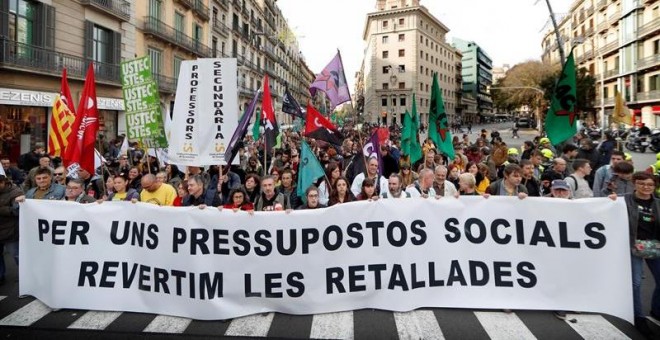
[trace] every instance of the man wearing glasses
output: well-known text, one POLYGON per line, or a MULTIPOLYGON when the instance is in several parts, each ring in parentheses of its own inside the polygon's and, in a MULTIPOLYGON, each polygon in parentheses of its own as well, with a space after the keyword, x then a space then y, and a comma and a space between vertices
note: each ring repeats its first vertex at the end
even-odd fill
POLYGON ((68 175, 66 168, 62 166, 60 166, 54 170, 53 177, 54 182, 58 184, 66 186, 67 184, 67 173, 68 175))
POLYGON ((70 179, 68 185, 67 183, 66 188, 64 200, 69 201, 80 203, 92 203, 96 201, 94 197, 87 195, 84 191, 84 182, 80 179, 70 179))

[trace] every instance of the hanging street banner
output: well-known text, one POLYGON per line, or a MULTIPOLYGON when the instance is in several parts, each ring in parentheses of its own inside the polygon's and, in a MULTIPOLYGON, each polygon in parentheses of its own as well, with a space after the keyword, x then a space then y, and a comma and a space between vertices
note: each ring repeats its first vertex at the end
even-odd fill
POLYGON ((173 164, 189 166, 201 166, 225 164, 225 155, 232 135, 238 126, 237 61, 233 57, 224 59, 207 59, 187 60, 182 62, 179 75, 168 151, 170 160, 173 164))
POLYGON ((271 311, 292 314, 313 314, 370 308, 394 311, 408 311, 423 307, 486 309, 561 310, 604 313, 633 322, 633 310, 630 253, 625 201, 602 198, 567 200, 547 198, 469 197, 434 199, 386 199, 348 203, 322 209, 281 212, 248 212, 192 207, 160 207, 144 203, 116 202, 83 205, 64 201, 28 200, 20 206, 20 240, 19 295, 32 295, 50 307, 156 313, 205 320, 227 319, 271 311))
POLYGON ((151 59, 147 56, 121 63, 121 78, 125 112, 126 116, 127 136, 129 140, 140 141, 142 145, 148 148, 165 148, 168 146, 164 128, 164 122, 160 103, 158 86, 154 80, 151 71, 151 59))

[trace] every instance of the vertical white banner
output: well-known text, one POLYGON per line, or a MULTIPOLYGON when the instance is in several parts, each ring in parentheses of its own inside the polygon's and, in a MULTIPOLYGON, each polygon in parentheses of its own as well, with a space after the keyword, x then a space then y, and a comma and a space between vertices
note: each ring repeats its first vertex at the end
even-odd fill
POLYGON ((199 60, 182 61, 177 87, 168 152, 169 160, 175 164, 189 166, 204 166, 218 164, 224 164, 224 154, 238 122, 237 79, 237 64, 236 59, 197 59, 199 60))

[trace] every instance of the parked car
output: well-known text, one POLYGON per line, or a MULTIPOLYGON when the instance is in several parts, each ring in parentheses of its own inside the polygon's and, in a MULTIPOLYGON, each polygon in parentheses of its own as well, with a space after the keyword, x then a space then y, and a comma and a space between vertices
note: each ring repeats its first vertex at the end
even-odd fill
POLYGON ((535 126, 535 122, 534 120, 530 118, 522 117, 523 118, 518 118, 515 124, 516 127, 519 128, 534 128, 535 126))

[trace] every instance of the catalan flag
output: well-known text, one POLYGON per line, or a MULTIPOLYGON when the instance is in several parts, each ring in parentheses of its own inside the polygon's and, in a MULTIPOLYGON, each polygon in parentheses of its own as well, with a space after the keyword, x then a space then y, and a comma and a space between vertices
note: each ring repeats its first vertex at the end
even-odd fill
POLYGON ((54 101, 49 131, 48 154, 54 157, 61 157, 62 154, 68 143, 67 140, 71 132, 71 128, 75 118, 74 114, 69 109, 62 99, 61 95, 57 95, 54 101))

